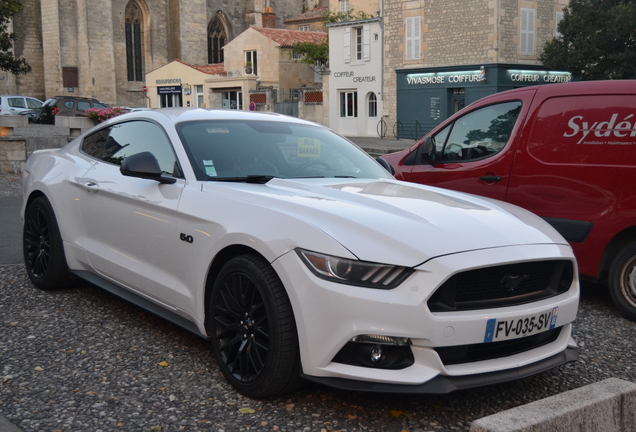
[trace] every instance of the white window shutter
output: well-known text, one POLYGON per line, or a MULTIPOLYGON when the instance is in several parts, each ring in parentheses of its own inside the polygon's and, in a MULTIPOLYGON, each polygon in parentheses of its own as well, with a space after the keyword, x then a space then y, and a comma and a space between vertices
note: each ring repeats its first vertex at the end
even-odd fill
POLYGON ((413 32, 413 40, 414 38, 413 47, 413 59, 420 59, 421 55, 421 31, 420 16, 415 17, 413 27, 414 25, 413 32))
POLYGON ((525 8, 521 8, 520 13, 520 53, 523 55, 534 55, 535 35, 535 15, 536 11, 533 9, 525 8))
POLYGON ((349 28, 345 28, 344 31, 344 61, 345 63, 349 63, 351 59, 351 29, 349 28))
POLYGON ((564 12, 556 12, 556 28, 555 33, 556 37, 562 37, 562 35, 558 30, 558 26, 564 16, 564 12))
POLYGON ((421 32, 420 17, 419 16, 413 17, 406 18, 406 32, 405 30, 406 38, 405 44, 406 46, 405 51, 406 59, 419 59, 421 50, 421 32))
POLYGON ((365 61, 369 61, 370 59, 370 27, 368 24, 363 26, 363 60, 365 61))

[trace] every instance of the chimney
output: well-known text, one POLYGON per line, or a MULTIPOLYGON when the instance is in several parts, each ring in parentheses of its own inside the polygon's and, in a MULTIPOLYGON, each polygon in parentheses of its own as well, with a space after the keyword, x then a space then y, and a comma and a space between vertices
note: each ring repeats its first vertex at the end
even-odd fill
POLYGON ((272 7, 267 7, 266 6, 265 11, 262 15, 262 27, 265 28, 277 28, 276 23, 276 15, 273 11, 272 7))

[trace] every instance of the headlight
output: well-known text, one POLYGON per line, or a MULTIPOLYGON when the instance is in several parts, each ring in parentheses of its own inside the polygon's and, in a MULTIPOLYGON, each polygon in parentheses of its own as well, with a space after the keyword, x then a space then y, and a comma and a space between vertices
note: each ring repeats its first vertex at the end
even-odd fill
POLYGON ((299 249, 296 250, 303 261, 314 274, 320 278, 334 282, 370 288, 387 289, 391 289, 396 287, 406 279, 413 271, 413 269, 405 267, 381 264, 356 260, 352 260, 299 249))

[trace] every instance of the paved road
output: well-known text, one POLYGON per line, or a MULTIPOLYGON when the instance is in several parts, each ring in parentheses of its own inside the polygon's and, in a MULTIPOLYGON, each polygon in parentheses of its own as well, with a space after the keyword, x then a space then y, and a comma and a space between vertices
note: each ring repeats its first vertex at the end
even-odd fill
POLYGON ((0 230, 0 264, 17 264, 22 263, 21 242, 22 222, 20 216, 21 197, 0 197, 0 230))

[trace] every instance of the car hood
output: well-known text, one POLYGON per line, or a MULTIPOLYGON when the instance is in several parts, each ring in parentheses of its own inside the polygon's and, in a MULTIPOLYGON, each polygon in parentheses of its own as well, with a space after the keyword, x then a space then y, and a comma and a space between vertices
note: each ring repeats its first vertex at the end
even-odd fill
MULTIPOLYGON (((233 198, 260 206, 263 212, 276 212, 282 224, 288 216, 310 225, 327 234, 361 260, 411 266, 416 266, 434 257, 467 251, 525 244, 568 244, 557 232, 540 218, 518 207, 502 202, 438 188, 391 180, 335 179, 275 179, 264 185, 246 184, 232 184, 233 198)), ((311 239, 297 240, 299 247, 311 248, 311 239)))

